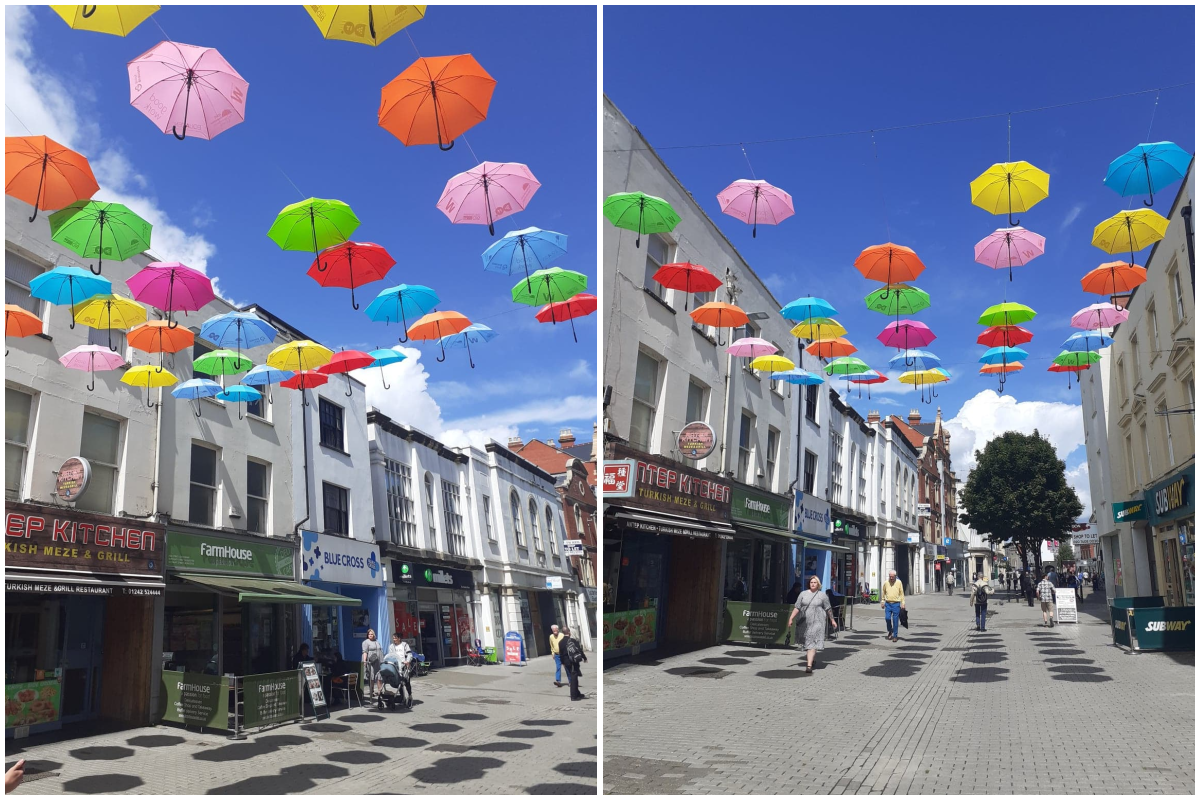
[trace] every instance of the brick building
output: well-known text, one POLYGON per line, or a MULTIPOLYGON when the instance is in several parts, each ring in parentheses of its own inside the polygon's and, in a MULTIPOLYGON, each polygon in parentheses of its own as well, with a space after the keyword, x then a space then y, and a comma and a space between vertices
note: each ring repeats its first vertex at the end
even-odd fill
MULTIPOLYGON (((924 584, 927 590, 939 591, 944 589, 944 574, 965 557, 964 544, 958 540, 956 479, 951 468, 950 435, 943 425, 942 414, 939 406, 934 422, 922 422, 920 411, 913 409, 906 420, 893 416, 896 425, 914 447, 919 449, 918 504, 918 522, 924 566, 924 584)), ((964 578, 961 574, 957 576, 958 585, 963 585, 964 578)))

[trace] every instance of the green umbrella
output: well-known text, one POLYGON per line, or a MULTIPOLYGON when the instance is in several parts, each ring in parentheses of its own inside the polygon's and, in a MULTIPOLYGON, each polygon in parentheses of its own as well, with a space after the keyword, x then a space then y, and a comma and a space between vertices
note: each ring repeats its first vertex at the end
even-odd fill
POLYGON ((347 241, 361 223, 350 207, 342 201, 310 198, 304 201, 286 206, 279 214, 268 232, 268 236, 284 250, 311 251, 316 255, 328 247, 347 241))
POLYGON ((1086 366, 1100 362, 1101 357, 1098 353, 1089 351, 1073 352, 1063 351, 1054 359, 1053 364, 1060 366, 1086 366))
POLYGON ((868 309, 889 315, 914 314, 930 306, 930 299, 928 293, 916 287, 909 286, 905 284, 890 284, 867 295, 865 299, 868 309))
POLYGON ((541 305, 554 302, 562 302, 585 290, 587 286, 587 276, 578 272, 553 267, 536 271, 530 275, 528 279, 520 281, 512 290, 512 298, 514 302, 529 305, 541 305))
POLYGON ((1037 313, 1028 307, 1017 303, 1006 302, 988 308, 979 318, 978 324, 986 326, 1005 326, 1018 325, 1033 319, 1037 313))
POLYGON ((98 266, 90 270, 97 275, 102 273, 103 258, 107 255, 122 261, 149 248, 152 225, 121 204, 84 200, 73 203, 49 216, 52 241, 63 245, 83 258, 98 258, 98 266))
POLYGON ((680 217, 665 200, 639 192, 624 192, 614 194, 605 199, 603 206, 604 216, 617 227, 635 231, 639 234, 634 246, 640 247, 640 238, 643 234, 671 232, 680 221, 680 217))
POLYGON ((193 371, 211 375, 217 375, 222 376, 222 386, 224 376, 249 370, 255 364, 249 359, 225 348, 208 352, 193 361, 193 371))
POLYGON ((871 369, 865 362, 856 357, 847 356, 834 359, 825 367, 825 371, 830 375, 840 374, 841 375, 849 375, 867 372, 871 369))

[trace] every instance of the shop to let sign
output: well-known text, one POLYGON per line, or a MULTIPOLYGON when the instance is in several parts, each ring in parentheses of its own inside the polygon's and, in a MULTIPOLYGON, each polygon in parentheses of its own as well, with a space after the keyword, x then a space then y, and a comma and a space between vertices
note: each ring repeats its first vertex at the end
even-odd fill
POLYGON ((249 728, 258 727, 301 718, 300 700, 301 685, 298 671, 291 671, 247 676, 242 680, 244 713, 243 727, 249 728))
POLYGON ((146 522, 102 517, 68 509, 54 509, 23 503, 5 503, 5 563, 7 567, 30 567, 78 572, 137 574, 158 577, 163 575, 164 528, 146 522))

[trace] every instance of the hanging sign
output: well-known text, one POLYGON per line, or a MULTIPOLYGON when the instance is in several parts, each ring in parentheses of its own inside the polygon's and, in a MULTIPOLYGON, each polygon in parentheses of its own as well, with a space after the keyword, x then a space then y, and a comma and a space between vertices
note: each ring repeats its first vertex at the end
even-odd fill
POLYGON ((585 547, 582 540, 576 539, 567 539, 563 541, 563 555, 567 557, 581 557, 586 554, 585 547))
POLYGON ((619 498, 632 497, 636 483, 636 475, 637 461, 632 459, 624 460, 605 460, 602 466, 602 490, 605 498, 619 498))
POLYGON ((715 447, 715 434, 711 426, 703 422, 697 421, 686 424, 677 436, 677 448, 684 457, 694 460, 702 459, 711 454, 715 447))
POLYGON ((85 459, 78 457, 68 458, 60 467, 55 482, 55 494, 61 499, 68 502, 75 502, 86 490, 91 480, 91 470, 90 463, 85 459))

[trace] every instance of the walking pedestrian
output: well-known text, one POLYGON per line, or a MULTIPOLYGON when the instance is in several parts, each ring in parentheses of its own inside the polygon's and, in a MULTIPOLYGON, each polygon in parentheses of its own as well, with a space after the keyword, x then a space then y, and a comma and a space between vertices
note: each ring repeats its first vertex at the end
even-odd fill
POLYGON ((983 573, 976 573, 972 587, 970 600, 975 610, 976 631, 986 631, 987 596, 992 590, 987 581, 983 579, 983 573))
POLYGON ((1098 573, 1093 573, 1091 577, 1093 593, 1099 592, 1100 574, 1098 573))
POLYGON ((882 584, 880 592, 881 598, 881 606, 885 611, 885 619, 888 633, 887 638, 891 641, 898 641, 900 610, 905 608, 905 601, 903 584, 897 580, 897 574, 895 570, 890 570, 887 581, 882 584))
POLYGON ((803 646, 807 653, 807 662, 806 673, 811 674, 816 651, 824 649, 825 633, 825 623, 826 617, 835 631, 837 627, 828 595, 821 591, 821 583, 817 575, 809 577, 809 589, 799 595, 789 618, 788 626, 790 630, 799 614, 802 621, 802 638, 798 636, 796 641, 803 641, 803 646))
POLYGON ((1036 590, 1041 604, 1041 608, 1043 615, 1043 627, 1053 627, 1054 623, 1053 617, 1054 585, 1050 578, 1049 572, 1037 585, 1036 590))
POLYGON ((945 576, 945 581, 947 593, 952 596, 953 589, 954 583, 953 574, 947 569, 945 576))
POLYGON ((1081 576, 1073 572, 1071 577, 1076 596, 1078 601, 1082 601, 1085 581, 1081 576))
POLYGON ((579 690, 579 679, 581 675, 581 663, 588 661, 580 642, 572 636, 570 630, 566 625, 561 628, 563 638, 560 642, 560 651, 565 657, 571 700, 576 701, 586 699, 585 695, 579 690))
POLYGON ((364 680, 370 693, 374 696, 381 691, 379 669, 382 663, 383 655, 382 647, 376 636, 374 629, 368 627, 367 636, 362 645, 362 660, 364 667, 364 680))
POLYGON ((1022 593, 1026 598, 1030 607, 1033 607, 1033 598, 1034 594, 1032 582, 1027 570, 1023 570, 1020 575, 1020 586, 1022 593))
POLYGON ((552 624, 549 638, 551 653, 553 657, 555 665, 555 675, 553 683, 555 687, 562 687, 561 674, 563 664, 561 655, 561 642, 564 637, 558 625, 552 624))

